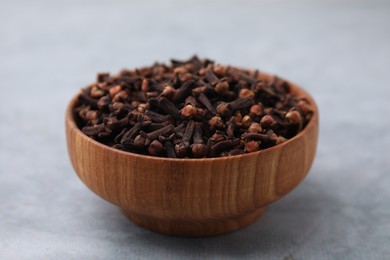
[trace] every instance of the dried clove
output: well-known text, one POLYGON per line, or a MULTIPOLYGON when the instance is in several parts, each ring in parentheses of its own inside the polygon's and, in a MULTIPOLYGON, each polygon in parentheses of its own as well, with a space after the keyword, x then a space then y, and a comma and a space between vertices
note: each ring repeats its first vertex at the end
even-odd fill
POLYGON ((196 116, 198 111, 196 107, 191 104, 189 104, 185 106, 180 112, 183 118, 187 119, 191 119, 195 116, 196 116))
POLYGON ((148 150, 149 154, 153 156, 157 156, 161 154, 163 150, 163 145, 157 140, 153 140, 155 141, 151 142, 148 148, 148 150))
POLYGON ((82 132, 89 136, 95 136, 102 132, 105 128, 104 124, 98 124, 100 125, 88 126, 82 128, 82 132))
POLYGON ((200 125, 196 125, 194 131, 193 139, 193 143, 194 143, 191 148, 193 156, 196 158, 201 158, 207 155, 209 150, 207 146, 207 145, 204 144, 202 134, 202 129, 200 125))
POLYGON ((189 143, 192 137, 195 125, 194 120, 193 122, 192 120, 188 122, 185 132, 181 141, 175 145, 175 151, 177 156, 180 157, 184 157, 188 155, 189 147, 190 147, 190 143, 189 143))
POLYGON ((175 153, 173 144, 169 141, 165 143, 164 148, 165 151, 168 158, 175 158, 177 157, 175 153))
POLYGON ((219 78, 215 75, 211 68, 207 68, 205 72, 205 76, 208 82, 212 85, 217 84, 215 83, 219 82, 219 78))
POLYGON ((192 90, 195 86, 195 82, 194 80, 190 80, 186 82, 185 82, 178 90, 176 93, 176 102, 180 102, 184 100, 185 98, 191 94, 192 90))
POLYGON ((259 150, 260 148, 260 146, 261 142, 259 141, 255 141, 251 140, 253 141, 248 141, 245 145, 245 151, 248 152, 254 152, 259 150))
MULTIPOLYGON (((174 126, 171 124, 168 125, 164 127, 149 133, 144 134, 145 137, 150 140, 155 140, 159 138, 159 136, 164 135, 168 135, 172 133, 174 129, 174 126)), ((145 132, 141 132, 142 135, 145 132)))
POLYGON ((154 112, 150 110, 148 110, 144 113, 148 116, 150 117, 153 122, 160 123, 169 121, 171 120, 169 120, 171 116, 169 115, 162 115, 158 113, 154 112))
POLYGON ((227 150, 229 150, 235 147, 237 144, 238 143, 237 140, 223 140, 225 141, 221 141, 211 146, 211 149, 213 153, 217 154, 227 150))
POLYGON ((200 93, 198 97, 199 100, 212 115, 215 115, 216 111, 214 107, 211 103, 210 101, 204 93, 200 93))

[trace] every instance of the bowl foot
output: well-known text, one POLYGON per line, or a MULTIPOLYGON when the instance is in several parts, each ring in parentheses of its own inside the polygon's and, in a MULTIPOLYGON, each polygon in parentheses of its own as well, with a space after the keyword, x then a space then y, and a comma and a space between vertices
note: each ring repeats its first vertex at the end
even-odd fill
POLYGON ((252 223, 260 217, 265 212, 265 207, 263 207, 245 215, 241 215, 237 217, 227 218, 219 220, 193 221, 175 220, 163 220, 148 216, 142 215, 122 208, 123 213, 133 222, 143 227, 162 234, 178 236, 196 237, 201 236, 209 236, 218 235, 235 231, 240 229, 252 223))

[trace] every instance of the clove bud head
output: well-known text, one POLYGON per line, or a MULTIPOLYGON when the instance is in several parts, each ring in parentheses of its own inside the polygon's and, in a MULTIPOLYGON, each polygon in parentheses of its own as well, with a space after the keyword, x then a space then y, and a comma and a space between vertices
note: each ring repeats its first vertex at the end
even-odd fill
POLYGON ((229 82, 228 84, 227 80, 222 80, 218 82, 215 86, 214 90, 220 95, 222 95, 226 93, 229 89, 229 82))
POLYGON ((189 147, 189 143, 187 142, 182 142, 175 145, 175 152, 177 157, 182 158, 188 156, 189 147))
POLYGON ((192 147, 192 153, 195 158, 200 158, 205 157, 208 153, 208 149, 207 145, 203 144, 194 144, 192 147))
POLYGON ((184 118, 189 120, 190 119, 194 116, 197 115, 197 108, 190 104, 186 105, 181 111, 181 114, 184 118))
POLYGON ((287 112, 287 114, 285 115, 285 119, 287 123, 293 125, 297 125, 301 124, 302 120, 301 116, 299 112, 295 110, 294 110, 287 112))
POLYGON ((169 85, 165 86, 162 92, 162 96, 164 96, 171 100, 171 101, 175 99, 176 93, 177 92, 176 89, 169 85))
POLYGON ((249 152, 254 152, 260 150, 260 141, 248 141, 247 143, 246 141, 245 147, 245 151, 251 153, 249 152))
POLYGON ((260 122, 261 126, 264 128, 272 128, 276 125, 276 121, 275 120, 272 116, 268 115, 264 115, 266 116, 263 116, 260 122))
POLYGON ((155 156, 159 155, 161 154, 163 150, 163 146, 160 141, 156 140, 152 141, 154 142, 151 142, 148 148, 148 151, 150 155, 155 156))
POLYGON ((223 120, 222 120, 220 116, 215 116, 211 118, 208 122, 211 129, 220 129, 224 128, 225 125, 223 120))
POLYGON ((244 99, 249 98, 253 98, 255 97, 255 93, 252 90, 244 88, 240 90, 239 97, 240 98, 244 99))

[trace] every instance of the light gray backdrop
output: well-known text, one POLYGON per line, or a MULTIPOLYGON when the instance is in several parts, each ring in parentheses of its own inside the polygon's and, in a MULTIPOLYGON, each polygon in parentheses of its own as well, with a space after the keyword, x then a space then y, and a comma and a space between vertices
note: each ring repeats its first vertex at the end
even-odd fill
POLYGON ((168 1, 155 3, 144 1, 0 1, 0 259, 123 259, 127 258, 182 259, 200 258, 227 259, 231 258, 270 259, 390 259, 390 119, 390 83, 390 1, 212 1, 168 1), (299 187, 282 200, 270 206, 263 218, 244 230, 220 237, 191 239, 162 236, 140 228, 129 222, 116 208, 94 195, 79 181, 70 165, 65 145, 64 114, 67 103, 80 88, 92 82, 99 71, 117 72, 121 68, 148 65, 155 61, 168 61, 170 57, 186 58, 194 54, 215 59, 221 63, 257 68, 276 73, 299 84, 311 92, 317 101, 321 112, 320 140, 316 160, 309 175, 299 187))

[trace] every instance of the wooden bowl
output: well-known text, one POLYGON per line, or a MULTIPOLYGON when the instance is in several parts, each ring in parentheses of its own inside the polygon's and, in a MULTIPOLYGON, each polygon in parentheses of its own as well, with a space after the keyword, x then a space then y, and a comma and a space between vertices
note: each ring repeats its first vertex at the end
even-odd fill
MULTIPOLYGON (((295 188, 307 174, 312 164, 315 154, 318 136, 318 110, 312 97, 306 92, 290 82, 293 95, 307 99, 311 104, 314 113, 307 126, 295 137, 279 145, 257 152, 229 157, 196 159, 177 159, 153 157, 126 152, 109 147, 94 140, 82 133, 76 124, 73 110, 77 101, 77 96, 73 98, 66 112, 66 130, 68 151, 74 168, 79 177, 91 190, 104 199, 120 207, 126 216, 136 224, 160 233, 183 236, 205 236, 221 234, 234 231, 244 227, 258 219, 265 212, 265 206, 277 200, 295 188)), ((261 77, 272 77, 263 73, 261 77)))

